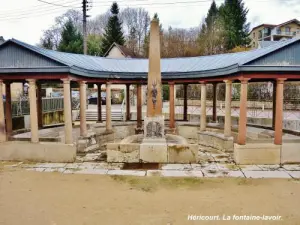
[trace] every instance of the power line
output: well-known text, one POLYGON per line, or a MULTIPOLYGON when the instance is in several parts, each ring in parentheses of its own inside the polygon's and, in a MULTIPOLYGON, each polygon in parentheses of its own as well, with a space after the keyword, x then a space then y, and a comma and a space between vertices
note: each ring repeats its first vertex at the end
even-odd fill
MULTIPOLYGON (((15 20, 28 18, 41 15, 48 15, 53 14, 60 11, 65 11, 65 7, 55 6, 50 6, 51 8, 48 7, 40 9, 23 11, 24 12, 18 13, 13 13, 9 15, 0 15, 0 20, 15 20)), ((76 5, 68 5, 69 9, 79 8, 81 8, 76 5)))
MULTIPOLYGON (((68 8, 71 6, 69 5, 63 5, 49 2, 41 0, 37 0, 37 1, 51 5, 62 7, 68 8)), ((81 7, 76 7, 79 8, 81 7)))
MULTIPOLYGON (((11 14, 25 12, 29 12, 33 10, 38 10, 47 8, 51 7, 52 8, 57 8, 57 6, 43 4, 41 3, 38 5, 28 6, 31 7, 27 9, 21 8, 14 9, 8 10, 0 10, 0 14, 9 14, 7 13, 11 14)), ((63 2, 64 4, 76 4, 74 3, 78 4, 78 2, 73 0, 71 1, 63 2)), ((56 1, 54 2, 52 3, 63 3, 61 2, 63 1, 56 1)))

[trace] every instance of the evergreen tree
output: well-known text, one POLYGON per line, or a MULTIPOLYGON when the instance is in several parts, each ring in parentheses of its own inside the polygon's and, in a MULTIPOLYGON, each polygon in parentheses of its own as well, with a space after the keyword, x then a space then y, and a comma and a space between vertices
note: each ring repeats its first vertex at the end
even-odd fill
POLYGON ((213 1, 208 12, 207 16, 205 20, 206 25, 208 28, 213 27, 219 15, 219 11, 215 2, 216 1, 213 1))
POLYGON ((224 4, 220 7, 220 11, 223 19, 226 35, 225 46, 227 50, 230 50, 238 46, 244 46, 248 45, 250 41, 248 37, 250 23, 247 23, 247 15, 249 10, 245 7, 243 0, 225 0, 225 4, 224 4))
POLYGON ((73 53, 83 53, 83 38, 82 34, 78 31, 71 20, 68 20, 65 24, 61 34, 61 40, 58 47, 58 51, 73 53))
POLYGON ((198 40, 199 44, 199 48, 200 54, 204 55, 208 55, 222 53, 224 50, 224 29, 222 21, 222 19, 220 16, 219 10, 215 2, 216 1, 213 1, 210 7, 206 17, 202 25, 198 40))
POLYGON ((124 45, 125 41, 125 39, 122 30, 122 22, 120 21, 118 16, 119 12, 119 8, 117 3, 115 2, 114 2, 111 7, 111 11, 110 9, 112 15, 110 17, 107 25, 105 29, 104 37, 102 41, 101 50, 103 56, 107 51, 108 51, 110 47, 114 42, 120 45, 124 45))

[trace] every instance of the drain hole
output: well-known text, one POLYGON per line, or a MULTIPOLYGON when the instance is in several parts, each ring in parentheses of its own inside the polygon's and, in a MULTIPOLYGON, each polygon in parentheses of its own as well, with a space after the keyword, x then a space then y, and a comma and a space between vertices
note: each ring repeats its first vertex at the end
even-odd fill
POLYGON ((159 163, 125 163, 122 169, 125 170, 155 170, 159 169, 159 163))

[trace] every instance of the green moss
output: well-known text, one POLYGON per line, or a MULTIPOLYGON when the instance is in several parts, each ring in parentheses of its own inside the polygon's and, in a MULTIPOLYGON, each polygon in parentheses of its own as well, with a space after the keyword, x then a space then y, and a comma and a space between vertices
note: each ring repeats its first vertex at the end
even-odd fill
POLYGON ((177 145, 171 145, 173 146, 169 146, 169 150, 173 150, 178 154, 183 151, 185 151, 189 148, 187 146, 177 145))

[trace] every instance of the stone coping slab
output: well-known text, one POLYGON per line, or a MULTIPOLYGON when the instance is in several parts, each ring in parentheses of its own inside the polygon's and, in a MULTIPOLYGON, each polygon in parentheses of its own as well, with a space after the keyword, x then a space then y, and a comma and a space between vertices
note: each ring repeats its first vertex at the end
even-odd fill
POLYGON ((107 175, 147 176, 174 177, 193 177, 200 178, 204 177, 211 178, 226 177, 241 178, 275 178, 296 179, 300 179, 300 165, 285 165, 281 167, 278 165, 246 165, 240 166, 233 164, 207 163, 201 164, 164 164, 157 170, 122 170, 123 164, 121 163, 107 163, 103 162, 99 163, 38 163, 34 164, 22 163, 17 162, 8 164, 4 162, 0 162, 0 166, 3 163, 5 168, 22 169, 39 172, 57 172, 67 174, 84 174, 107 175))

